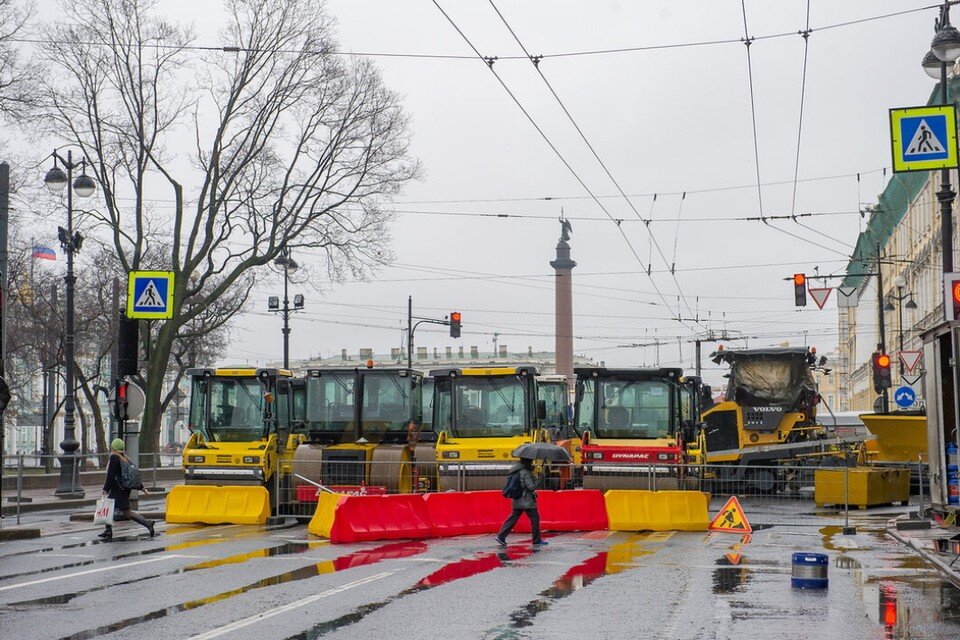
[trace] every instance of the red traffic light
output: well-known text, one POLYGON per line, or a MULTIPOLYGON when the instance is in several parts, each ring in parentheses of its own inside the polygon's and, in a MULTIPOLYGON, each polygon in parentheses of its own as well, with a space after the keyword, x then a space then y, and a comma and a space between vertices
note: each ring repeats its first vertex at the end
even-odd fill
POLYGON ((449 318, 450 336, 454 338, 459 338, 461 334, 461 312, 450 312, 449 318))
POLYGON ((800 286, 805 284, 806 280, 805 274, 799 273, 801 274, 794 274, 793 279, 795 286, 800 286))
POLYGON ((455 322, 459 323, 461 320, 461 313, 459 312, 452 312, 450 316, 450 318, 451 322, 455 322))
POLYGON ((886 354, 880 354, 877 358, 877 362, 878 366, 885 368, 889 367, 891 363, 890 357, 886 354))
POLYGON ((793 275, 793 281, 795 297, 795 306, 806 306, 807 294, 806 276, 802 273, 798 273, 793 275))

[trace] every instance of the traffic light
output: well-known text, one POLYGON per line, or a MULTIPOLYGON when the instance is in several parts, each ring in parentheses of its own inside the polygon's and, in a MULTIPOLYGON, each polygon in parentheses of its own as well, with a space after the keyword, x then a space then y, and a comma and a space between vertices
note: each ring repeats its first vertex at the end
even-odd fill
POLYGON ((457 338, 461 336, 461 312, 451 312, 450 317, 449 326, 450 324, 450 337, 457 338))
POLYGON ((117 420, 122 422, 127 420, 128 416, 128 408, 129 404, 128 397, 129 382, 123 380, 117 382, 116 392, 116 396, 114 404, 114 416, 117 420))
POLYGON ((137 375, 139 370, 138 360, 139 344, 139 320, 131 319, 121 316, 119 320, 118 345, 118 363, 117 376, 122 377, 130 375, 137 375))
POLYGON ((795 306, 806 306, 807 302, 807 287, 805 274, 800 273, 798 274, 794 274, 793 279, 795 298, 795 306))
POLYGON ((947 320, 951 321, 960 319, 960 278, 955 274, 947 274, 945 277, 945 315, 947 320))
POLYGON ((884 353, 875 352, 872 357, 872 368, 874 389, 876 393, 882 393, 884 390, 892 387, 891 361, 890 356, 884 353))

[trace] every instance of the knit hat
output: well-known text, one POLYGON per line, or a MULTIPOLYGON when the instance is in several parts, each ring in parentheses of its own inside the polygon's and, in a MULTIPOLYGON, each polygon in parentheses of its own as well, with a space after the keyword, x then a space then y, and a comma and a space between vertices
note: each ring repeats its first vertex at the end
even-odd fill
POLYGON ((125 451, 125 445, 124 441, 120 438, 115 438, 111 443, 111 449, 115 451, 125 451))

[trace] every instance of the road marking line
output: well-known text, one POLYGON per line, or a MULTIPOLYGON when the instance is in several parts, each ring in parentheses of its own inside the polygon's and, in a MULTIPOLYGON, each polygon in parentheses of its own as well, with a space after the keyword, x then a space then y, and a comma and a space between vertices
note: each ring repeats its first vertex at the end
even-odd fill
POLYGON ((112 565, 100 568, 87 570, 59 576, 52 577, 0 587, 0 592, 33 585, 46 583, 81 576, 133 566, 182 557, 177 555, 161 557, 115 565, 112 565))
POLYGON ((270 618, 309 604, 324 598, 341 593, 350 589, 370 583, 392 575, 393 571, 378 574, 336 587, 271 610, 264 613, 248 617, 199 635, 193 636, 191 640, 210 640, 270 618))

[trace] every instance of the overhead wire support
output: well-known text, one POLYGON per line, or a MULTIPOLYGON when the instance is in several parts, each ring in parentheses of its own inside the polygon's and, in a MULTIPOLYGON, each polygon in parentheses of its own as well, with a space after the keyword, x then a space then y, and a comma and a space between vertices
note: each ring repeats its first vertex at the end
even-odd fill
MULTIPOLYGON (((640 265, 644 266, 643 260, 639 255, 628 237, 617 220, 606 208, 585 182, 576 170, 570 164, 505 82, 490 63, 487 63, 488 68, 503 88, 554 153, 596 204, 615 224, 631 252, 640 265)), ((472 50, 480 60, 487 62, 486 57, 482 55, 476 47, 452 18, 436 0, 431 1, 472 50)), ((651 284, 666 307, 670 310, 670 305, 655 281, 651 279, 651 284)))
MULTIPOLYGON (((644 220, 640 212, 621 186, 586 135, 542 70, 539 63, 543 56, 532 56, 529 51, 493 0, 488 0, 490 5, 523 52, 530 60, 538 74, 578 134, 606 175, 614 185, 620 195, 638 218, 644 220)), ((692 310, 679 282, 675 275, 675 264, 671 267, 659 243, 649 227, 649 221, 645 228, 665 265, 670 271, 680 297, 691 314, 692 310)))
POLYGON ((745 0, 741 0, 744 30, 744 37, 741 41, 745 45, 748 70, 748 76, 751 111, 753 137, 757 183, 758 204, 761 220, 766 224, 763 207, 758 139, 754 84, 753 80, 751 51, 750 48, 754 40, 749 34, 745 4, 745 0))

